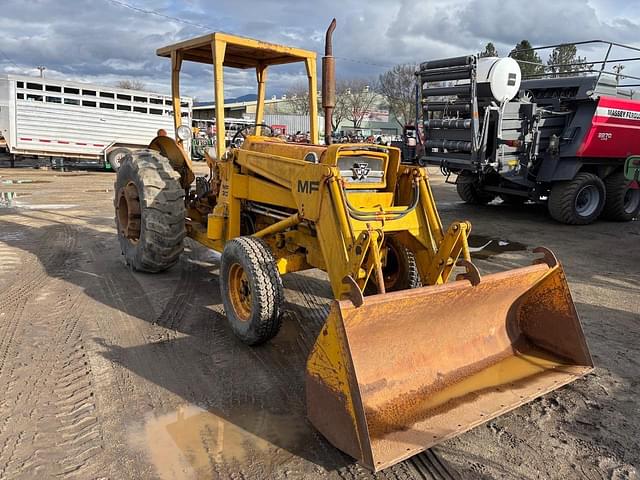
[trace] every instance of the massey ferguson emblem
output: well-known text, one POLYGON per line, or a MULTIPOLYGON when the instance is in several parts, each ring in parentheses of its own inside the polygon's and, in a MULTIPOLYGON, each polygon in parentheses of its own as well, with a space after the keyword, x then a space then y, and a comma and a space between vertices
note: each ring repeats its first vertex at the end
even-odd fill
POLYGON ((361 181, 365 180, 369 174, 371 170, 367 163, 355 163, 352 168, 353 176, 354 180, 361 181))

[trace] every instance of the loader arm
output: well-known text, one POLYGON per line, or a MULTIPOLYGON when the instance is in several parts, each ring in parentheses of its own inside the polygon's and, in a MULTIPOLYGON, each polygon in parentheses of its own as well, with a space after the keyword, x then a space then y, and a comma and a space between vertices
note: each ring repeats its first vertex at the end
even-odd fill
MULTIPOLYGON (((312 226, 313 232, 293 228, 293 222, 285 222, 264 232, 259 231, 255 234, 268 240, 279 233, 292 243, 305 246, 307 265, 326 269, 336 299, 351 298, 354 294, 354 282, 362 294, 371 278, 377 278, 378 289, 385 284, 378 278, 385 256, 385 237, 394 236, 415 255, 418 269, 424 284, 439 284, 447 281, 460 255, 469 261, 467 240, 470 230, 469 222, 455 222, 444 233, 428 181, 426 169, 400 164, 400 152, 394 148, 363 148, 362 144, 321 147, 287 144, 278 140, 261 137, 249 137, 243 146, 235 152, 239 172, 233 175, 231 190, 233 202, 246 201, 264 203, 297 209, 295 224, 305 223, 312 226), (354 182, 352 177, 345 178, 345 165, 363 164, 363 157, 385 168, 376 172, 371 182, 354 182)), ((276 258, 286 254, 275 249, 276 258)))

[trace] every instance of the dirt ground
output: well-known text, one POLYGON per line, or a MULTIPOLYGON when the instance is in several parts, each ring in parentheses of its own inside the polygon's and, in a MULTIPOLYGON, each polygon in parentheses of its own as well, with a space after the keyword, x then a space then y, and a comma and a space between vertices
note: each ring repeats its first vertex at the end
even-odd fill
POLYGON ((315 272, 285 276, 287 311, 283 329, 269 345, 251 349, 236 341, 226 323, 217 287, 218 257, 189 241, 179 265, 161 275, 135 274, 123 264, 115 235, 112 204, 114 174, 102 172, 64 172, 0 168, 0 315, 0 478, 165 479, 191 478, 270 479, 462 479, 473 478, 536 479, 541 478, 638 479, 640 457, 640 223, 598 223, 580 228, 553 223, 543 208, 533 205, 516 208, 498 204, 474 208, 460 203, 454 189, 435 170, 431 179, 444 223, 465 217, 474 223, 473 247, 493 242, 475 256, 481 272, 493 272, 531 263, 536 245, 549 246, 563 262, 596 366, 595 373, 374 476, 328 444, 305 420, 303 364, 325 317, 331 293, 325 277, 315 272))

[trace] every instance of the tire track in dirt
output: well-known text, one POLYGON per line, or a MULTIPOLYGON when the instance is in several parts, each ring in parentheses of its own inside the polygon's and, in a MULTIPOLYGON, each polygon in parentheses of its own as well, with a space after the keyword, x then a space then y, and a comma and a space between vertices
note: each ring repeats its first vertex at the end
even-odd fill
POLYGON ((191 306, 194 298, 197 281, 194 264, 184 260, 188 253, 184 253, 179 263, 181 270, 180 277, 170 298, 165 305, 162 311, 153 324, 175 331, 180 328, 183 320, 191 306))
MULTIPOLYGON (((114 347, 123 355, 127 354, 127 349, 140 345, 144 345, 152 342, 152 334, 156 327, 152 324, 154 316, 154 308, 134 272, 122 263, 115 261, 113 256, 96 254, 107 250, 103 242, 97 240, 89 249, 91 253, 89 257, 93 265, 91 270, 95 270, 98 277, 90 289, 92 296, 98 301, 115 310, 115 318, 111 318, 107 321, 98 320, 94 326, 94 331, 100 335, 99 341, 104 343, 107 348, 114 347)), ((151 377, 160 373, 152 361, 139 355, 134 355, 129 359, 120 360, 118 354, 111 360, 117 363, 125 363, 129 360, 135 362, 136 371, 151 371, 151 377)), ((129 383, 131 379, 128 372, 120 371, 123 391, 136 391, 147 397, 151 404, 161 403, 162 399, 143 389, 137 389, 129 383)), ((126 409, 126 397, 119 397, 122 407, 126 409)))
POLYGON ((70 474, 87 473, 93 458, 102 451, 102 437, 92 390, 92 372, 86 360, 81 320, 85 304, 79 290, 70 287, 64 279, 67 272, 69 259, 75 250, 76 233, 70 226, 56 225, 35 251, 41 262, 34 262, 35 268, 28 268, 20 283, 14 286, 11 296, 3 299, 3 307, 11 311, 11 321, 5 325, 2 340, 3 350, 0 386, 4 392, 1 408, 4 421, 0 429, 0 478, 65 477, 70 474))
POLYGON ((129 426, 141 420, 144 414, 157 409, 164 410, 168 397, 159 385, 149 383, 148 379, 160 378, 173 373, 169 371, 163 372, 157 358, 140 352, 140 348, 154 343, 152 334, 160 328, 153 325, 154 308, 141 283, 134 272, 118 259, 120 251, 105 235, 85 237, 84 249, 87 253, 87 265, 83 265, 84 271, 78 273, 85 276, 76 282, 82 282, 87 294, 93 301, 94 314, 87 322, 87 328, 92 337, 90 344, 92 362, 99 371, 96 381, 95 390, 103 417, 115 420, 103 428, 104 443, 110 446, 104 457, 108 468, 104 469, 114 478, 148 478, 154 476, 144 453, 132 451, 129 444, 129 426))
POLYGON ((435 452, 431 449, 414 456, 407 461, 416 472, 416 477, 425 480, 463 480, 458 472, 435 452))
POLYGON ((75 244, 75 238, 72 234, 70 227, 65 225, 50 227, 55 230, 47 234, 46 238, 42 238, 37 247, 31 247, 38 253, 39 261, 34 260, 25 262, 22 269, 22 273, 17 281, 5 290, 0 301, 0 310, 3 314, 2 334, 0 338, 0 379, 6 372, 5 365, 9 349, 13 343, 16 332, 24 309, 28 301, 50 277, 62 274, 62 268, 68 259, 75 244))
MULTIPOLYGON (((39 316, 33 327, 37 332, 31 331, 40 353, 37 357, 30 353, 28 357, 33 373, 19 372, 19 379, 8 386, 6 394, 14 406, 12 413, 3 426, 1 435, 9 435, 19 429, 24 441, 16 442, 10 452, 3 451, 0 456, 7 477, 26 475, 54 475, 63 477, 68 473, 82 470, 90 459, 102 449, 100 430, 93 396, 91 374, 84 351, 80 320, 82 306, 76 297, 62 300, 47 314, 39 316), (76 311, 76 315, 69 317, 69 311, 76 311), (59 319, 67 316, 66 320, 61 324, 59 319)), ((16 359, 24 362, 25 355, 17 355, 16 359)))

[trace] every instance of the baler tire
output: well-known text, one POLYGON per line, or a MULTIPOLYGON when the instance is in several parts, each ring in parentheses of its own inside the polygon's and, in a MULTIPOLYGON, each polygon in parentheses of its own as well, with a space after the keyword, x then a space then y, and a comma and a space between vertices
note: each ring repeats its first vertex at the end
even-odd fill
POLYGON ((602 213, 602 217, 612 221, 626 222, 632 220, 638 216, 640 212, 640 190, 635 190, 631 188, 631 182, 625 177, 624 172, 620 170, 609 175, 604 181, 606 189, 606 196, 605 205, 602 213))
POLYGON ((565 224, 576 225, 586 225, 595 221, 600 215, 604 207, 605 201, 605 184, 598 176, 587 172, 580 172, 571 180, 558 182, 552 186, 548 200, 548 209, 550 214, 555 220, 565 224), (593 192, 598 192, 597 203, 593 206, 593 210, 586 215, 581 215, 577 206, 578 196, 588 187, 594 187, 593 192))
MULTIPOLYGON (((399 269, 396 279, 393 283, 387 283, 387 276, 389 264, 389 258, 387 258, 387 268, 383 267, 383 274, 385 277, 385 291, 390 292, 417 288, 421 286, 421 279, 414 253, 400 242, 393 237, 387 237, 385 241, 392 251, 395 258, 395 263, 399 269)), ((367 284, 364 291, 365 295, 372 295, 378 293, 375 274, 367 284)))
POLYGON ((151 150, 141 150, 133 152, 124 159, 117 174, 114 190, 115 219, 119 242, 127 265, 138 271, 154 273, 163 271, 176 264, 183 249, 183 240, 186 234, 185 221, 184 191, 180 184, 180 176, 171 166, 168 160, 159 153, 151 150))
POLYGON ((459 196, 465 203, 473 205, 484 205, 495 199, 496 195, 480 190, 475 182, 456 182, 456 189, 459 196))
POLYGON ((284 300, 283 284, 274 258, 268 246, 259 238, 243 236, 227 241, 222 254, 220 269, 220 290, 226 316, 235 335, 244 343, 252 346, 262 344, 275 336, 281 327, 282 311, 284 300), (241 283, 240 289, 233 286, 241 283))

